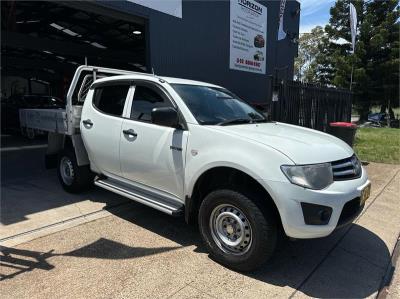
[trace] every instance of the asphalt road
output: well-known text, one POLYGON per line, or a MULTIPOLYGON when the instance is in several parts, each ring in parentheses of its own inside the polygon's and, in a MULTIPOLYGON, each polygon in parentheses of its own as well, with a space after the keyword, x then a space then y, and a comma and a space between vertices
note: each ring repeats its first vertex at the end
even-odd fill
POLYGON ((286 242, 268 265, 253 273, 243 274, 231 271, 212 261, 205 252, 196 229, 185 224, 182 218, 173 218, 105 191, 94 188, 85 194, 70 196, 59 187, 54 170, 45 170, 42 165, 44 148, 22 148, 1 152, 2 164, 1 222, 0 293, 1 298, 89 298, 207 298, 211 297, 226 298, 315 297, 325 298, 362 297, 374 296, 385 283, 384 277, 391 266, 391 255, 400 233, 400 207, 398 200, 400 181, 399 166, 376 164, 369 165, 368 169, 373 185, 372 194, 364 211, 352 226, 339 230, 327 238, 286 242))

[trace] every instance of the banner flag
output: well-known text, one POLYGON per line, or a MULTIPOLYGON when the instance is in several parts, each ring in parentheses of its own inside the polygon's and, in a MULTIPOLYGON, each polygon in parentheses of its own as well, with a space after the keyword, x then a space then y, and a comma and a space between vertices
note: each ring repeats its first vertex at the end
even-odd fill
POLYGON ((353 4, 351 2, 350 5, 350 27, 351 31, 352 47, 352 53, 354 53, 355 49, 356 38, 357 32, 357 13, 355 8, 353 4))
POLYGON ((281 40, 285 39, 287 34, 286 33, 283 28, 283 20, 286 3, 286 0, 281 0, 280 4, 279 21, 278 37, 278 41, 281 40))

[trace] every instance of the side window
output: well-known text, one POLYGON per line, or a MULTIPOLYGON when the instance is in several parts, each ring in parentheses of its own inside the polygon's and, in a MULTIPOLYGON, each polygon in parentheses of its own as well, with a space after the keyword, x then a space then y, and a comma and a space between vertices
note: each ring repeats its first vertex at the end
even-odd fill
POLYGON ((119 84, 121 85, 112 85, 100 87, 95 89, 93 101, 94 106, 102 112, 110 115, 117 116, 122 116, 123 111, 127 94, 129 89, 129 85, 125 85, 119 84))
POLYGON ((133 97, 131 113, 131 119, 140 121, 151 122, 151 112, 153 108, 164 107, 172 107, 172 105, 166 96, 159 92, 155 89, 145 86, 137 85, 135 88, 134 97, 133 97))

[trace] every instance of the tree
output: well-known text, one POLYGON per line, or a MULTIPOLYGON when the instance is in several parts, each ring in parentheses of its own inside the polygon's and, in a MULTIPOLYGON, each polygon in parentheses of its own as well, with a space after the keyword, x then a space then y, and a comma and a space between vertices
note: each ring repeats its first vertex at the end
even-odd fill
POLYGON ((365 119, 371 105, 379 104, 384 108, 388 106, 398 105, 399 91, 399 0, 388 0, 384 1, 374 0, 370 1, 358 0, 338 0, 330 11, 331 16, 328 24, 325 28, 326 36, 320 44, 315 60, 317 64, 317 81, 333 85, 338 87, 349 88, 351 75, 353 71, 354 84, 351 86, 354 93, 354 102, 360 113, 361 118, 365 119), (356 8, 358 19, 358 35, 355 53, 351 55, 351 37, 349 15, 349 5, 351 1, 356 8))
POLYGON ((299 41, 299 50, 298 56, 295 60, 295 75, 297 79, 306 82, 313 82, 317 81, 317 66, 316 57, 318 54, 320 45, 325 34, 324 29, 320 26, 316 26, 318 27, 313 28, 310 33, 304 33, 300 36, 299 41))
POLYGON ((370 93, 373 98, 371 99, 373 104, 380 104, 382 112, 388 107, 390 112, 392 106, 397 106, 399 98, 399 66, 400 62, 399 55, 399 13, 399 1, 374 1, 369 4, 367 8, 367 14, 368 18, 366 21, 365 30, 370 32, 369 49, 368 53, 370 58, 367 64, 366 72, 370 79, 370 93))

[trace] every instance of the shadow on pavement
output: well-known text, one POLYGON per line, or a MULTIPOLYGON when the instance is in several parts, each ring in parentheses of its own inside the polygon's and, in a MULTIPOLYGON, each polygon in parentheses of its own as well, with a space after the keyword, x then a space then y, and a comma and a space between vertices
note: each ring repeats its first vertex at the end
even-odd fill
POLYGON ((135 202, 131 201, 128 205, 126 210, 122 212, 115 211, 111 209, 109 212, 120 218, 130 222, 156 234, 175 242, 183 246, 191 246, 195 244, 196 248, 195 252, 200 252, 205 253, 206 251, 205 247, 204 247, 199 233, 197 227, 189 225, 185 222, 184 217, 173 217, 156 210, 135 202))
MULTIPOLYGON (((261 269, 252 273, 244 273, 242 274, 265 283, 283 287, 288 286, 309 296, 321 298, 356 298, 367 297, 379 290, 382 280, 391 257, 387 246, 379 236, 359 225, 354 224, 339 230, 325 238, 305 240, 289 241, 284 243, 270 262, 261 269)), ((119 217, 131 222, 163 237, 171 240, 183 246, 197 245, 196 252, 205 252, 198 231, 194 228, 185 224, 182 218, 174 218, 132 202, 132 212, 122 214, 114 213, 119 217)))
POLYGON ((78 249, 62 254, 64 256, 68 256, 88 258, 111 259, 128 259, 142 257, 161 253, 181 248, 181 246, 169 247, 146 248, 140 247, 131 247, 121 243, 106 239, 100 237, 100 239, 88 245, 78 249))
POLYGON ((181 246, 152 248, 132 247, 107 239, 101 238, 90 244, 67 253, 60 254, 56 254, 51 250, 47 252, 41 252, 5 247, 0 247, 0 265, 1 267, 0 280, 10 279, 20 274, 37 269, 46 270, 51 270, 56 267, 49 263, 47 259, 58 256, 68 256, 82 258, 87 258, 110 259, 115 260, 136 258, 153 255, 174 250, 181 248, 181 246))
POLYGON ((48 263, 47 259, 53 256, 53 250, 46 252, 39 252, 27 250, 4 247, 2 246, 0 249, 0 265, 1 267, 0 280, 10 279, 18 275, 35 269, 50 270, 54 268, 54 266, 48 263))
POLYGON ((324 298, 365 298, 379 290, 387 265, 391 259, 390 253, 386 245, 379 236, 361 226, 355 224, 326 238, 310 240, 300 240, 288 243, 275 257, 271 264, 249 276, 264 282, 282 287, 289 286, 311 297, 324 298), (325 243, 331 244, 328 248, 325 243))
POLYGON ((8 225, 20 222, 28 219, 28 215, 56 208, 81 201, 84 197, 75 195, 70 195, 64 192, 58 182, 55 170, 46 170, 44 164, 44 158, 46 149, 32 149, 20 151, 1 152, 1 224, 8 225))
MULTIPOLYGON (((370 296, 378 290, 387 266, 390 261, 390 253, 384 242, 374 233, 354 223, 352 226, 338 231, 326 238, 310 240, 300 240, 293 242, 286 242, 270 262, 257 272, 243 274, 264 283, 282 287, 288 286, 309 296, 321 298, 357 298, 370 296)), ((157 254, 178 249, 187 246, 195 245, 195 252, 205 252, 196 228, 186 225, 182 218, 174 218, 142 205, 132 202, 128 212, 114 212, 114 215, 179 244, 172 247, 150 248, 132 247, 128 245, 109 240, 102 237, 93 243, 66 253, 56 254, 52 251, 39 252, 2 247, 0 257, 2 272, 7 268, 8 273, 1 273, 1 280, 12 278, 19 274, 36 269, 50 270, 54 268, 46 259, 56 256, 65 256, 81 258, 116 259, 129 259, 157 254)))
MULTIPOLYGON (((7 226, 28 220, 30 215, 74 204, 89 199, 96 201, 106 203, 106 208, 130 201, 125 198, 94 188, 80 194, 69 194, 63 190, 58 180, 56 170, 45 170, 44 159, 46 148, 19 151, 1 152, 1 187, 0 194, 1 198, 0 223, 7 226)), ((26 230, 32 229, 32 225, 26 224, 26 230)), ((43 222, 43 225, 51 224, 54 220, 49 222, 43 222)))

